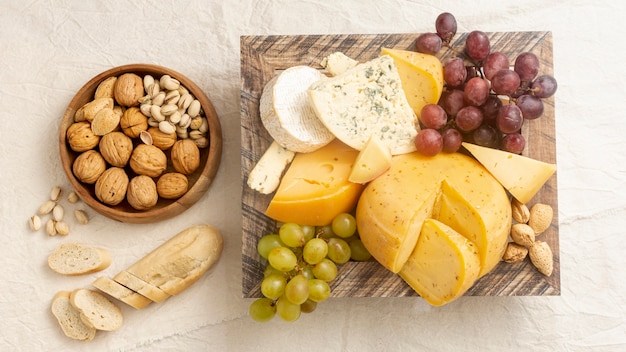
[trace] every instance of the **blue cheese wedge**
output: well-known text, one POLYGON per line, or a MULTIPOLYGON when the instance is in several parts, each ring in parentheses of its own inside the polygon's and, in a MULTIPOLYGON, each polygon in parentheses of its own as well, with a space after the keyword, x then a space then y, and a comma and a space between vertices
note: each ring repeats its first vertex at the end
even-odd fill
POLYGON ((341 52, 336 52, 329 55, 322 60, 320 64, 323 67, 333 76, 336 76, 358 65, 358 61, 355 60, 347 56, 341 52))
POLYGON ((346 144, 359 151, 363 149, 369 139, 374 136, 390 149, 392 156, 416 151, 414 141, 418 131, 417 118, 406 98, 394 60, 389 55, 384 55, 370 61, 363 63, 336 76, 312 84, 308 91, 312 107, 319 119, 334 136, 346 144))
POLYGON ((294 66, 285 70, 268 82, 262 93, 259 106, 261 122, 274 140, 283 147, 294 152, 311 152, 324 146, 333 140, 334 136, 319 120, 310 104, 307 91, 311 84, 325 77, 320 71, 308 66, 294 66))

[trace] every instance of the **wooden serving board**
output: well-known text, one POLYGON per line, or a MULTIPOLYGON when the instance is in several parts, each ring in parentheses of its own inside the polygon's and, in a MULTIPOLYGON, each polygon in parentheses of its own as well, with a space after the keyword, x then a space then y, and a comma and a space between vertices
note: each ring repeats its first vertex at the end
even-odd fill
MULTIPOLYGON (((272 140, 260 121, 259 112, 259 101, 264 85, 281 70, 297 65, 306 65, 321 69, 320 62, 327 55, 339 51, 361 62, 378 57, 382 47, 412 50, 417 34, 376 34, 308 35, 242 36, 240 40, 241 62, 241 111, 242 203, 242 291, 244 297, 260 297, 260 286, 266 261, 257 254, 256 245, 259 238, 265 234, 275 231, 276 223, 263 214, 273 195, 263 195, 247 187, 247 177, 272 140)), ((537 239, 550 244, 554 257, 554 271, 550 277, 545 277, 536 270, 528 260, 515 264, 501 263, 490 273, 479 280, 466 294, 477 296, 523 296, 560 295, 560 262, 558 228, 558 205, 556 175, 552 177, 528 205, 540 202, 551 205, 555 213, 551 227, 537 239)), ((349 262, 340 266, 338 276, 331 284, 331 296, 336 297, 381 297, 418 296, 399 276, 389 272, 375 261, 364 262, 349 262)), ((553 74, 552 32, 499 32, 488 33, 493 51, 501 51, 513 60, 520 53, 527 51, 535 53, 540 61, 540 74, 553 74)), ((522 131, 527 140, 527 147, 523 154, 532 158, 556 164, 554 98, 545 100, 545 110, 543 116, 536 120, 526 121, 522 131)), ((458 33, 452 45, 456 48, 462 48, 467 33, 458 33)), ((444 49, 438 55, 442 61, 458 54, 444 49)))

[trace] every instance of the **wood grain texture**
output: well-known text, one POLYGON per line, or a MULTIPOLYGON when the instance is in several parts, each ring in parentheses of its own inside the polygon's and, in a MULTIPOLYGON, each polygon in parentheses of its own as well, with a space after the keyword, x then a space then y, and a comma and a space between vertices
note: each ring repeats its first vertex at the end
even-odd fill
MULTIPOLYGON (((263 215, 272 195, 264 195, 247 188, 247 176, 272 140, 260 121, 259 112, 259 101, 264 85, 280 71, 295 65, 306 65, 321 69, 319 64, 324 57, 338 50, 362 62, 378 57, 381 47, 412 50, 417 34, 383 34, 351 35, 342 35, 244 36, 240 37, 241 65, 241 87, 242 229, 242 292, 244 297, 260 297, 260 284, 266 262, 257 254, 256 243, 261 236, 275 230, 276 223, 263 215)), ((558 202, 556 176, 553 176, 529 204, 540 202, 552 205, 555 215, 550 228, 536 239, 549 243, 554 255, 554 273, 548 278, 536 271, 529 260, 514 264, 501 263, 490 273, 479 280, 466 294, 476 296, 525 296, 560 295, 560 261, 558 229, 558 202)), ((374 261, 366 262, 351 262, 340 266, 338 277, 331 283, 332 297, 392 297, 417 295, 402 279, 388 271, 374 261)), ((540 74, 553 74, 552 32, 499 32, 488 33, 493 51, 501 51, 513 60, 519 53, 527 51, 535 53, 540 61, 540 74)), ((542 161, 556 163, 554 98, 545 99, 545 114, 538 119, 525 122, 522 132, 527 139, 527 147, 522 154, 542 161)), ((467 33, 461 33, 454 37, 453 47, 462 48, 467 33)), ((441 60, 459 55, 455 52, 443 49, 438 55, 441 60)))

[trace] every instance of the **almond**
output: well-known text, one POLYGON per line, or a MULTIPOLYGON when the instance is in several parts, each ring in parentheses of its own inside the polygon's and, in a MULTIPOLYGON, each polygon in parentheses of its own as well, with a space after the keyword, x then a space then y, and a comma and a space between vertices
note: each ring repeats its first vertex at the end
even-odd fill
POLYGON ((530 216, 528 222, 528 224, 532 229, 537 236, 547 230, 550 226, 553 218, 553 210, 550 205, 539 203, 537 203, 531 207, 530 212, 530 216))
POLYGON ((510 235, 514 242, 524 247, 529 248, 535 241, 535 234, 531 227, 526 224, 522 224, 518 223, 512 225, 510 235))
POLYGON ((516 199, 514 197, 511 204, 512 208, 512 217, 516 222, 521 223, 527 223, 529 220, 530 216, 530 212, 527 206, 516 199))
POLYGON ((541 273, 546 276, 551 276, 553 269, 553 257, 552 252, 549 246, 546 242, 540 241, 536 241, 529 249, 529 256, 532 263, 537 269, 541 273))
POLYGON ((505 251, 502 258, 503 261, 509 263, 513 263, 521 261, 525 259, 528 253, 528 249, 523 246, 513 242, 509 242, 505 251))

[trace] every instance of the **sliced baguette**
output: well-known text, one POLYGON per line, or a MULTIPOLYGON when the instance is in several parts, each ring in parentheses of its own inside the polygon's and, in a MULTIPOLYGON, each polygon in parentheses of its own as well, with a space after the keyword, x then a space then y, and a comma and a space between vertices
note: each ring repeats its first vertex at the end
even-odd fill
POLYGON ((113 280, 122 285, 146 297, 155 302, 159 303, 165 300, 171 296, 159 288, 145 281, 126 271, 122 271, 112 278, 113 280))
POLYGON ((70 300, 71 291, 59 291, 54 297, 52 301, 51 308, 52 314, 55 316, 65 335, 73 339, 84 341, 90 341, 95 337, 96 331, 94 327, 84 323, 80 317, 81 313, 71 305, 70 300))
POLYGON ((142 309, 149 305, 152 301, 139 293, 132 290, 127 287, 122 285, 108 277, 103 276, 96 279, 92 284, 95 287, 113 297, 125 303, 138 310, 142 309))
POLYGON ((70 293, 70 304, 74 307, 81 313, 80 317, 86 324, 90 325, 99 330, 111 331, 116 330, 122 325, 123 317, 120 309, 105 296, 98 291, 87 289, 76 289, 70 293))
POLYGON ((48 264, 51 269, 58 273, 66 275, 80 275, 100 271, 106 269, 111 263, 111 257, 109 252, 105 249, 93 247, 77 243, 62 243, 48 256, 48 264))

